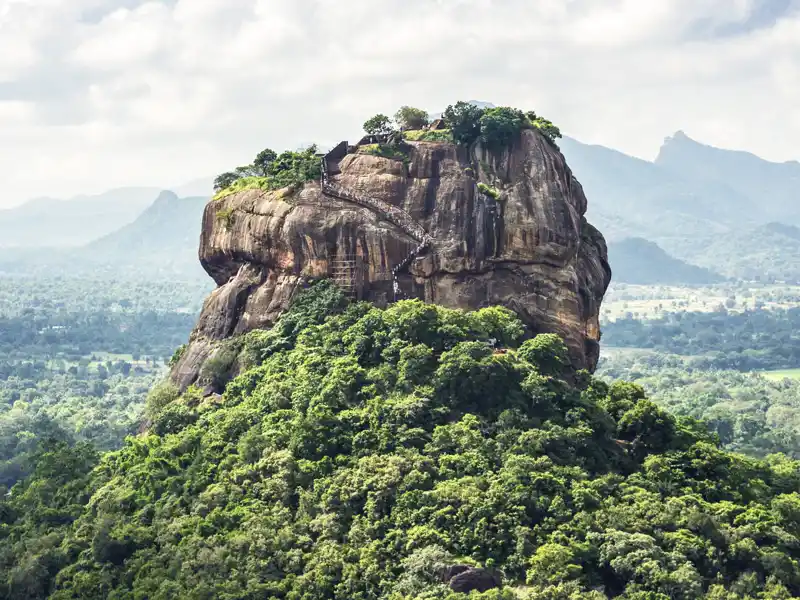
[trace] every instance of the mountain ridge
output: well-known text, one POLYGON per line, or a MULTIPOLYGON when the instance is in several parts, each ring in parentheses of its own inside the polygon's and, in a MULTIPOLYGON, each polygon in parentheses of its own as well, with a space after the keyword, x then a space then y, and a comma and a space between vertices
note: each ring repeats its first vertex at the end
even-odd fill
POLYGON ((724 277, 706 268, 690 264, 669 254, 654 242, 641 238, 626 238, 608 244, 609 260, 614 276, 614 282, 644 285, 669 284, 700 285, 714 284, 724 281, 724 277))

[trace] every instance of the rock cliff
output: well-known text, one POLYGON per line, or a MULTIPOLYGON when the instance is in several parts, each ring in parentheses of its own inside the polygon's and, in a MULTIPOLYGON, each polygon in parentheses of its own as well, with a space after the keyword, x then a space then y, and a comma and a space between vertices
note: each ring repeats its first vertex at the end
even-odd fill
POLYGON ((402 157, 384 158, 345 145, 325 160, 327 175, 323 181, 274 192, 247 190, 208 203, 204 212, 199 254, 202 265, 219 285, 207 300, 187 348, 173 370, 172 377, 182 388, 197 381, 202 364, 215 352, 220 340, 272 325, 308 278, 331 276, 352 296, 380 304, 399 298, 418 298, 445 306, 473 309, 489 305, 504 305, 517 312, 533 333, 556 332, 565 338, 575 367, 594 370, 599 356, 599 308, 611 276, 604 238, 584 217, 588 201, 559 151, 536 130, 528 129, 505 151, 492 152, 478 143, 468 150, 450 143, 407 142, 402 157))

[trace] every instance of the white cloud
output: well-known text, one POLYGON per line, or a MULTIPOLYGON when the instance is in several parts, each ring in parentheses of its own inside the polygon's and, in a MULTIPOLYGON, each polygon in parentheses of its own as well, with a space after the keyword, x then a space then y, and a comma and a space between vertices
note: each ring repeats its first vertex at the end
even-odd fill
POLYGON ((407 0, 403 2, 365 0, 0 0, 0 172, 5 192, 0 205, 41 194, 61 196, 127 184, 167 185, 220 171, 246 160, 263 146, 294 148, 312 138, 324 143, 358 135, 361 124, 369 115, 408 103, 436 110, 457 99, 478 99, 536 109, 574 137, 651 159, 663 138, 678 129, 713 145, 744 148, 775 160, 798 159, 797 140, 800 136, 800 1, 767 28, 755 28, 753 16, 781 3, 776 0, 407 0), (734 24, 738 35, 714 34, 734 24))

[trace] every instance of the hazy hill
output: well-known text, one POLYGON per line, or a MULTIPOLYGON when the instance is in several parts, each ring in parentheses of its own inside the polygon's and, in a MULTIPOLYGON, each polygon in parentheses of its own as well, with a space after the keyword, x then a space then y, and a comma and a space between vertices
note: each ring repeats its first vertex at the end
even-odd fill
POLYGON ((203 209, 208 200, 206 196, 180 198, 172 191, 162 191, 151 205, 131 223, 81 248, 79 253, 88 259, 107 261, 140 261, 144 259, 168 262, 186 262, 187 258, 196 263, 203 209))
POLYGON ((768 161, 748 152, 716 148, 693 140, 680 131, 665 140, 654 163, 664 169, 698 181, 723 183, 750 200, 750 206, 754 213, 754 221, 776 221, 800 224, 800 203, 797 198, 800 185, 800 163, 794 161, 779 163, 768 161))
POLYGON ((0 247, 79 246, 111 232, 134 220, 152 201, 160 189, 151 187, 127 187, 112 190, 96 195, 82 195, 65 200, 52 198, 36 198, 16 207, 0 210, 0 247))
POLYGON ((610 240, 636 236, 650 239, 681 238, 712 235, 729 231, 733 228, 746 226, 754 220, 749 199, 722 183, 692 180, 654 164, 602 146, 584 144, 570 138, 563 138, 559 143, 568 163, 583 186, 589 200, 588 216, 610 240))
POLYGON ((685 261, 706 267, 729 277, 800 281, 800 231, 790 225, 797 222, 800 208, 791 196, 800 181, 800 165, 796 163, 772 163, 745 152, 718 149, 700 144, 679 132, 666 140, 655 162, 645 161, 602 146, 584 144, 568 137, 560 141, 560 146, 577 178, 582 184, 589 200, 588 216, 610 242, 636 237, 654 241, 667 252, 685 261))
POLYGON ((180 198, 172 191, 162 191, 132 222, 83 246, 71 249, 45 248, 27 248, 7 249, 0 252, 0 271, 41 274, 68 271, 72 274, 88 271, 94 274, 106 273, 112 276, 135 276, 141 278, 169 276, 208 278, 199 263, 197 254, 203 209, 207 201, 207 196, 180 198))
POLYGON ((608 244, 609 260, 613 273, 614 281, 635 284, 683 284, 698 285, 715 283, 721 281, 723 277, 705 268, 689 264, 668 254, 655 243, 641 238, 626 238, 626 239, 608 244))
MULTIPOLYGON (((800 283, 800 228, 779 223, 769 223, 731 236, 718 236, 690 248, 685 248, 681 256, 690 260, 696 264, 711 268, 725 275, 760 281, 783 281, 791 283, 800 283)), ((676 248, 675 253, 681 252, 681 248, 676 248)))

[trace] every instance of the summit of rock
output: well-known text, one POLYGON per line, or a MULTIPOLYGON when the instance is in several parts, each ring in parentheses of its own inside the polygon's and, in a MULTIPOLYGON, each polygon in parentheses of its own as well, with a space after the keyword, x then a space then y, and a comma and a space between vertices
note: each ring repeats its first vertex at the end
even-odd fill
POLYGON ((555 332, 565 339, 574 367, 593 370, 599 357, 599 308, 611 276, 604 237, 584 218, 588 200, 557 147, 536 129, 523 129, 510 146, 493 152, 477 141, 468 148, 448 142, 404 141, 402 155, 385 158, 343 142, 323 159, 327 177, 301 186, 276 191, 244 190, 211 201, 205 207, 199 254, 202 265, 218 285, 206 301, 199 322, 171 376, 181 387, 200 382, 202 366, 219 351, 222 340, 256 329, 270 327, 309 279, 329 276, 353 297, 382 305, 400 298, 416 298, 447 307, 473 309, 500 304, 517 312, 532 333, 555 332))

